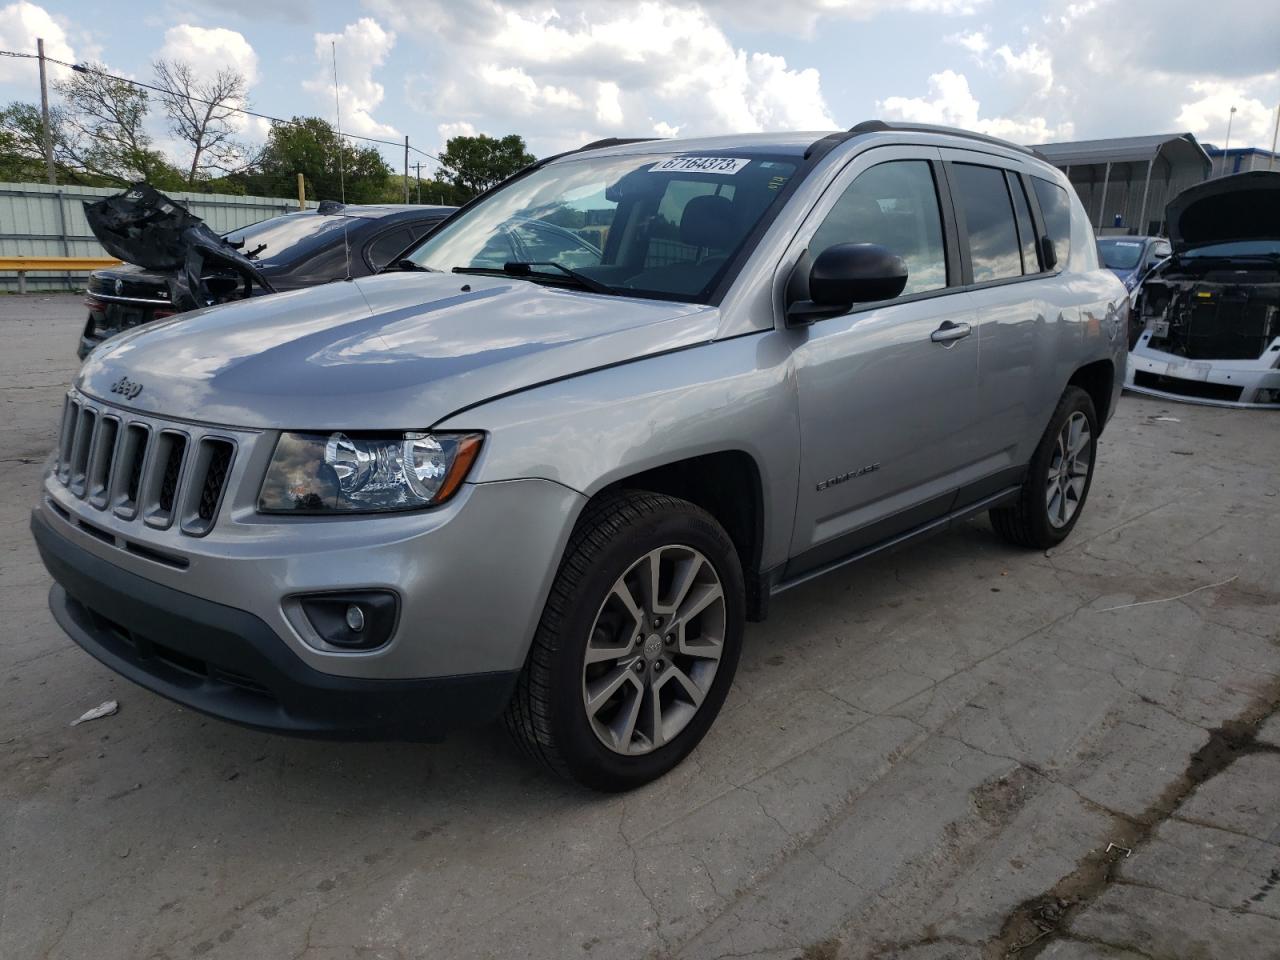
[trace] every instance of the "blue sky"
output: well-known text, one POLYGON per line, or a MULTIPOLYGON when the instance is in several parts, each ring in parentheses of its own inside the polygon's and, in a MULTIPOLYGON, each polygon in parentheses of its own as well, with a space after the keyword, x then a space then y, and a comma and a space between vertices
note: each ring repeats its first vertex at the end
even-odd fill
MULTIPOLYGON (((1223 142, 1230 106, 1236 106, 1232 144, 1268 146, 1280 93, 1280 4, 1212 4, 1182 0, 792 0, 785 4, 763 0, 648 0, 638 3, 520 0, 357 0, 311 3, 300 0, 135 0, 127 5, 73 0, 6 3, 0 0, 0 49, 27 50, 43 35, 51 53, 73 61, 94 59, 125 75, 146 79, 155 56, 179 57, 206 71, 230 63, 248 75, 253 108, 272 115, 318 114, 332 119, 334 107, 328 62, 331 40, 337 44, 345 130, 400 140, 434 153, 455 132, 522 133, 539 155, 603 136, 688 135, 756 129, 826 129, 876 117, 956 124, 1027 142, 1190 130, 1206 142, 1223 142)), ((36 98, 35 70, 28 62, 0 59, 0 102, 36 98)), ((263 124, 246 122, 241 136, 250 143, 264 136, 263 124)), ((155 134, 165 142, 163 122, 155 117, 155 134)))

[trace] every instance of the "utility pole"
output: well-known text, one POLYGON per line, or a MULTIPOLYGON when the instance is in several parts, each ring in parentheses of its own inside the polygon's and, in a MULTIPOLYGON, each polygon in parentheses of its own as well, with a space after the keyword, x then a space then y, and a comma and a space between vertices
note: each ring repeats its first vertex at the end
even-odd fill
POLYGON ((50 119, 45 52, 43 38, 37 38, 37 44, 41 98, 43 146, 46 164, 48 181, 50 185, 57 185, 54 161, 51 123, 50 119))
POLYGON ((409 177, 408 173, 409 165, 409 135, 405 135, 403 183, 404 203, 409 204, 409 177))
POLYGON ((303 212, 306 208, 305 191, 305 179, 303 173, 298 172, 296 176, 297 182, 298 210, 303 212))
POLYGON ((415 162, 416 194, 416 202, 420 205, 422 201, 421 196, 421 162, 415 162))

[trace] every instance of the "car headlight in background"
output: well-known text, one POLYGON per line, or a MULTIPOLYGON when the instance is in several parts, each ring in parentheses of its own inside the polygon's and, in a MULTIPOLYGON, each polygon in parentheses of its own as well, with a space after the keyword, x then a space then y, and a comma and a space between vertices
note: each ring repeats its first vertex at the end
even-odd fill
POLYGON ((258 510, 267 513, 327 513, 395 511, 417 509, 442 504, 457 491, 479 451, 483 435, 476 433, 285 433, 280 436, 259 495, 258 510))

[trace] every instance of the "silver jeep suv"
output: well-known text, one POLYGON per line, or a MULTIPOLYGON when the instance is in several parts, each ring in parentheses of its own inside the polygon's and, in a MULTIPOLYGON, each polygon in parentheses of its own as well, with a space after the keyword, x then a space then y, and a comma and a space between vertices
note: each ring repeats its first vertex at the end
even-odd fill
POLYGON ((731 685, 747 621, 764 618, 772 594, 983 510, 1004 539, 1038 549, 1061 542, 1078 520, 1089 490, 1099 436, 1124 382, 1128 301, 1122 283, 1099 265, 1089 221, 1064 176, 1027 149, 961 131, 870 122, 837 134, 768 134, 685 141, 607 141, 539 162, 461 210, 389 273, 191 313, 114 339, 90 355, 72 389, 31 528, 53 579, 51 610, 71 638, 117 672, 186 706, 258 728, 327 737, 436 739, 452 727, 503 717, 516 739, 554 770, 600 790, 632 788, 673 768, 708 731, 731 685))

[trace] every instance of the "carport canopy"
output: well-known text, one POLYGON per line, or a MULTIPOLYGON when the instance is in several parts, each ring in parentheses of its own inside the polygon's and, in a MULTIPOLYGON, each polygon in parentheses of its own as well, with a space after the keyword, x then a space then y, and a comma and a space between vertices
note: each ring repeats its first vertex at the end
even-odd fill
POLYGON ((1064 171, 1080 191, 1080 183, 1102 184, 1100 194, 1085 206, 1098 228, 1104 227, 1108 188, 1113 181, 1113 169, 1122 164, 1126 185, 1126 195, 1124 203, 1128 204, 1130 188, 1141 184, 1141 201, 1136 222, 1139 230, 1145 227, 1153 171, 1159 166, 1165 186, 1163 199, 1167 201, 1176 193, 1175 186, 1184 187, 1207 178, 1211 171, 1211 159, 1193 135, 1188 132, 1042 144, 1034 148, 1055 166, 1064 171))

